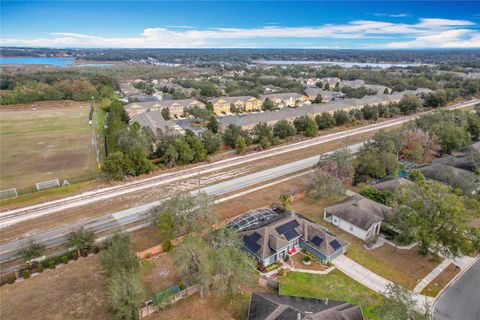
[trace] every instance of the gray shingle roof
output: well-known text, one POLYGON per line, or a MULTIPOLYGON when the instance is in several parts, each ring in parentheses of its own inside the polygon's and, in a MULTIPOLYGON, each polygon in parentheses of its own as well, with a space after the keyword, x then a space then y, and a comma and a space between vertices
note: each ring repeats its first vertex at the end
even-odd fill
POLYGON ((394 215, 394 210, 391 208, 371 200, 359 195, 355 195, 324 209, 328 215, 334 215, 364 230, 368 230, 373 224, 380 222, 394 215))
POLYGON ((296 320, 300 319, 305 320, 364 320, 360 307, 343 301, 329 300, 281 295, 277 294, 258 293, 252 292, 248 314, 248 320, 263 320, 267 319, 296 320))
POLYGON ((164 119, 160 111, 155 111, 151 112, 145 112, 134 116, 131 120, 132 122, 136 122, 144 127, 149 127, 153 133, 158 133, 158 131, 164 134, 168 132, 169 127, 173 127, 174 125, 173 121, 168 121, 164 119))
POLYGON ((373 187, 377 189, 382 191, 387 190, 391 192, 394 192, 399 188, 404 185, 413 184, 413 182, 409 180, 402 177, 394 176, 396 177, 389 176, 378 181, 371 185, 373 187))

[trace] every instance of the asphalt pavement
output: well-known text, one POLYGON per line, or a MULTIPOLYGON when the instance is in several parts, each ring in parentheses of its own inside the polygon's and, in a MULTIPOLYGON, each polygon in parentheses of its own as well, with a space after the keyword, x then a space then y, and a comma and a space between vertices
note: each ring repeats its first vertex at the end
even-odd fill
POLYGON ((442 293, 438 299, 435 305, 434 315, 436 320, 480 320, 480 258, 468 270, 442 293))

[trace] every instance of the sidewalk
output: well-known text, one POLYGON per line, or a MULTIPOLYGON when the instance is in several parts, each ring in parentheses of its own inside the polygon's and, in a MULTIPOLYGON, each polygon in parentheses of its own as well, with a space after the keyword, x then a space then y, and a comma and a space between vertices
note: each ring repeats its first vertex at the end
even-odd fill
POLYGON ((438 276, 441 272, 449 266, 452 262, 450 259, 444 259, 443 261, 420 281, 413 290, 415 293, 419 293, 432 282, 434 278, 438 276))
MULTIPOLYGON (((384 295, 388 285, 392 283, 392 282, 376 274, 357 263, 344 255, 337 257, 334 261, 334 265, 342 272, 356 281, 368 288, 382 295, 384 295)), ((417 302, 417 307, 421 310, 427 301, 431 306, 434 302, 434 298, 429 297, 418 294, 415 294, 415 298, 417 302)))

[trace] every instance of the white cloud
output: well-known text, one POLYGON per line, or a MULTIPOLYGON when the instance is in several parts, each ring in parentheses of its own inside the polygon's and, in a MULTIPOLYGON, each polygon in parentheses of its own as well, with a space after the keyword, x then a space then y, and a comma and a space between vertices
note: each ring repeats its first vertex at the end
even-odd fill
MULTIPOLYGON (((459 47, 463 48, 472 47, 479 47, 480 31, 470 28, 476 24, 466 20, 459 20, 428 18, 421 18, 418 23, 410 24, 368 20, 356 20, 346 24, 327 24, 319 26, 292 27, 270 26, 251 28, 218 28, 200 29, 189 26, 174 26, 158 28, 146 28, 140 35, 129 37, 110 37, 96 36, 79 33, 59 32, 49 33, 48 37, 33 39, 21 39, 11 38, 1 39, 1 45, 30 46, 84 47, 179 48, 208 47, 240 47, 244 44, 252 45, 254 39, 260 39, 259 43, 266 47, 275 46, 279 40, 273 42, 265 40, 272 39, 304 39, 315 40, 319 47, 328 47, 332 39, 347 39, 356 40, 356 47, 364 47, 371 45, 369 39, 375 39, 376 47, 381 46, 389 48, 417 48, 437 47, 444 48, 459 47), (391 42, 384 41, 392 38, 396 40, 391 42), (329 40, 324 43, 320 40, 329 40)), ((344 42, 346 47, 350 47, 348 42, 344 42)))
POLYGON ((375 16, 384 16, 388 17, 397 18, 407 17, 411 16, 410 14, 406 13, 391 14, 389 13, 374 13, 375 16))

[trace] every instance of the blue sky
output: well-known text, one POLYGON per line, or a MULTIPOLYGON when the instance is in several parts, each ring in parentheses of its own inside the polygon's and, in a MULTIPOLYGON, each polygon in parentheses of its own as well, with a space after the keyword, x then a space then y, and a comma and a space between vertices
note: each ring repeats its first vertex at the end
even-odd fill
POLYGON ((146 1, 82 1, 5 1, 1 0, 0 42, 2 46, 71 47, 170 48, 232 48, 352 48, 356 49, 387 48, 480 48, 480 2, 438 1, 433 2, 421 1, 364 1, 302 2, 272 1, 268 2, 252 1, 247 2, 219 1, 212 2, 200 1, 188 2, 146 1))

